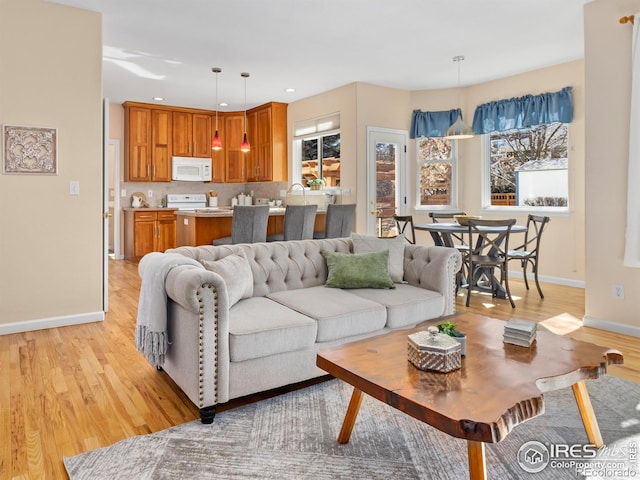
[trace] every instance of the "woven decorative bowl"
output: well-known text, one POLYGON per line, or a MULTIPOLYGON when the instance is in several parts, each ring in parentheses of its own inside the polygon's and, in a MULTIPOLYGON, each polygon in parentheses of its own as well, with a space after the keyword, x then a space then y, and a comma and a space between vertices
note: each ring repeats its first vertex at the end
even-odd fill
POLYGON ((457 223, 463 226, 467 226, 468 225, 467 221, 470 219, 479 219, 483 218, 481 216, 467 215, 455 215, 454 217, 457 223))

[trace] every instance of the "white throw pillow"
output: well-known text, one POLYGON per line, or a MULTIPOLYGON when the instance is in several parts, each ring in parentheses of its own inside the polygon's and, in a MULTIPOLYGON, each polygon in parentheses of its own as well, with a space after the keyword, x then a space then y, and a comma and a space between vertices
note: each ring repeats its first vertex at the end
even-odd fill
POLYGON ((243 255, 232 254, 215 261, 202 260, 201 262, 205 268, 218 274, 222 277, 226 285, 229 299, 229 308, 242 299, 251 297, 253 294, 253 275, 247 258, 243 255))
POLYGON ((352 238, 354 249, 354 253, 367 253, 388 250, 389 254, 388 266, 391 279, 396 283, 402 283, 404 274, 404 250, 407 242, 403 234, 393 238, 379 238, 375 236, 360 235, 356 233, 352 233, 352 238))

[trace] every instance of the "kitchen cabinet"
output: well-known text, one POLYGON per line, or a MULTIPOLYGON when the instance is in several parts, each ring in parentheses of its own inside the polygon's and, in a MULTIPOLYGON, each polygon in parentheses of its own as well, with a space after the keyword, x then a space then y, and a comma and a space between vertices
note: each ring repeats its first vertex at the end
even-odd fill
POLYGON ((251 150, 248 160, 247 181, 287 181, 287 105, 283 103, 272 102, 247 111, 247 129, 251 145, 251 150))
POLYGON ((151 181, 162 182, 171 182, 171 176, 172 137, 172 112, 163 110, 151 110, 152 127, 151 132, 151 167, 150 171, 151 175, 151 181))
POLYGON ((157 211, 145 209, 138 209, 136 210, 125 210, 125 246, 124 253, 126 259, 138 260, 143 256, 151 252, 162 252, 170 248, 175 248, 176 244, 176 216, 174 210, 167 210, 157 211))
POLYGON ((280 181, 287 181, 287 103, 272 102, 247 110, 246 129, 251 148, 251 152, 241 152, 241 145, 245 128, 245 112, 218 112, 218 128, 223 147, 219 152, 211 150, 211 141, 215 132, 215 112, 211 111, 133 102, 124 102, 125 114, 125 182, 171 182, 172 156, 212 158, 212 183, 234 183, 280 181))
POLYGON ((149 108, 135 107, 133 106, 129 107, 125 105, 125 151, 127 155, 127 162, 128 168, 126 169, 128 181, 150 181, 151 152, 151 111, 149 108))
POLYGON ((247 181, 245 164, 247 152, 242 152, 241 147, 244 131, 244 112, 225 113, 224 120, 224 128, 225 136, 223 139, 223 149, 225 153, 226 173, 226 181, 230 183, 243 183, 247 181))
MULTIPOLYGON (((226 139, 224 126, 225 126, 224 117, 219 114, 218 119, 218 130, 219 136, 222 142, 222 149, 217 151, 211 150, 212 168, 212 178, 211 182, 216 183, 222 183, 226 181, 226 162, 225 149, 226 139)), ((211 118, 211 138, 214 138, 216 127, 216 119, 214 114, 211 118)))
POLYGON ((174 156, 198 157, 205 158, 210 157, 211 153, 211 115, 202 113, 192 113, 181 111, 173 111, 173 120, 172 124, 173 128, 173 146, 172 151, 174 156))
POLYGON ((126 180, 133 182, 171 182, 171 111, 158 110, 142 106, 133 105, 125 103, 125 131, 126 173, 126 180))

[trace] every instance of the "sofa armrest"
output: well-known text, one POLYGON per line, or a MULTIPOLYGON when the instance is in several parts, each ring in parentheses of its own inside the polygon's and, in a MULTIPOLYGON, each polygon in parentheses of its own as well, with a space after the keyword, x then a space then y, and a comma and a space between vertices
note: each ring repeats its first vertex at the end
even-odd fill
POLYGON ((168 314, 169 347, 163 368, 201 410, 229 400, 229 310, 227 289, 224 280, 216 273, 191 266, 177 266, 170 271, 165 282, 166 293, 170 300, 168 314))
POLYGON ((445 298, 443 315, 449 315, 455 313, 456 284, 456 275, 462 265, 462 258, 460 252, 453 248, 433 246, 406 245, 404 255, 404 278, 409 284, 438 292, 445 298))

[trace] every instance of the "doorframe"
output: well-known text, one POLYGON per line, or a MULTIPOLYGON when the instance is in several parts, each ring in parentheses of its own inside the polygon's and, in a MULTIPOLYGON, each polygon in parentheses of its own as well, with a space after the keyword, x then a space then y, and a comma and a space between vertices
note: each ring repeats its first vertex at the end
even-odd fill
POLYGON ((121 211, 120 180, 120 153, 121 143, 120 139, 109 139, 109 145, 114 148, 112 150, 114 154, 113 158, 108 160, 113 161, 113 167, 112 169, 114 182, 113 183, 113 191, 114 195, 113 202, 113 214, 114 260, 121 260, 124 258, 122 250, 121 235, 121 211))
POLYGON ((374 143, 377 139, 375 134, 382 134, 397 135, 402 137, 399 150, 398 158, 396 162, 396 207, 398 214, 403 215, 407 214, 409 207, 408 177, 409 173, 409 167, 407 163, 408 147, 408 131, 406 130, 385 128, 381 127, 367 126, 367 187, 366 212, 367 218, 366 222, 368 235, 376 235, 376 225, 375 218, 370 212, 370 206, 372 201, 376 200, 376 188, 375 147, 374 143))
POLYGON ((108 98, 104 97, 102 104, 102 135, 102 182, 103 192, 102 213, 103 239, 103 311, 108 312, 108 278, 109 266, 108 262, 109 258, 109 211, 108 207, 109 187, 109 106, 108 98))

